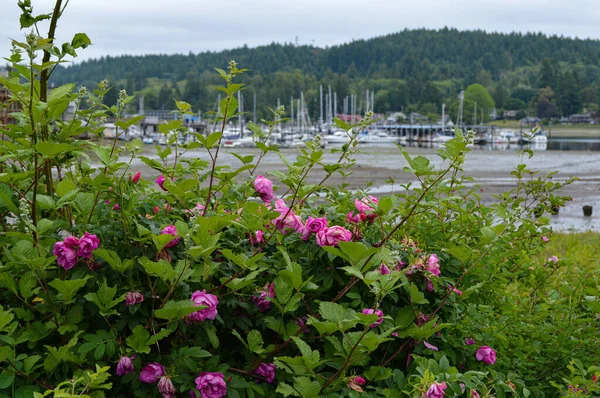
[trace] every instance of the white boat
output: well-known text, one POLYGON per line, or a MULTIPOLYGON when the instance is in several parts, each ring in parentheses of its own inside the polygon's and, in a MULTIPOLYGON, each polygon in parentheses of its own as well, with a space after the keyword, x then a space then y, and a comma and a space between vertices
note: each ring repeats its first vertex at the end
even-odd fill
POLYGON ((546 136, 541 134, 536 134, 528 141, 531 143, 547 143, 548 140, 546 136))
POLYGON ((454 134, 444 133, 440 131, 435 133, 431 136, 431 142, 446 142, 451 140, 455 138, 454 134))
POLYGON ((514 131, 510 130, 501 130, 498 136, 503 138, 509 143, 518 143, 520 139, 520 138, 514 131))
POLYGON ((225 138, 225 136, 222 140, 222 146, 226 148, 234 148, 249 147, 253 147, 255 146, 255 142, 253 137, 251 136, 246 136, 248 137, 238 138, 225 138))
MULTIPOLYGON (((328 144, 345 144, 350 142, 352 136, 351 135, 344 131, 336 131, 331 134, 330 134, 323 136, 323 140, 328 144)), ((359 137, 356 138, 360 141, 359 137)))
POLYGON ((366 134, 360 134, 358 138, 359 138, 359 143, 382 143, 380 144, 389 143, 395 143, 399 141, 399 138, 395 136, 389 135, 387 132, 379 130, 373 130, 366 134))

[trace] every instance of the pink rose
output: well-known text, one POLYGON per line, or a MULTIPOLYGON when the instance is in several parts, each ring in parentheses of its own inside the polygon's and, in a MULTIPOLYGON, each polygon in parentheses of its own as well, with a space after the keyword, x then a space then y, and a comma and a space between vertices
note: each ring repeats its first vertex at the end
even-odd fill
POLYGON ((347 217, 346 221, 351 224, 358 224, 360 223, 361 219, 359 214, 355 215, 354 216, 353 212, 349 212, 347 216, 347 217))
POLYGON ((255 238, 257 243, 261 243, 264 242, 264 234, 262 230, 257 230, 255 234, 255 238))
MULTIPOLYGON (((134 184, 138 183, 140 179, 141 175, 141 172, 139 171, 134 174, 134 175, 130 177, 130 181, 134 184)), ((163 179, 164 181, 164 176, 163 179)))
POLYGON ((144 383, 151 384, 158 382, 161 377, 165 375, 165 370, 163 366, 158 363, 155 362, 147 364, 140 372, 139 380, 144 383))
POLYGON ((384 315, 382 311, 378 309, 379 310, 372 309, 368 308, 370 309, 363 309, 362 312, 364 314, 371 315, 369 314, 374 314, 378 315, 378 319, 374 323, 369 326, 372 328, 374 328, 380 325, 383 321, 384 315))
POLYGON ((549 240, 549 238, 545 236, 541 236, 541 240, 545 243, 547 243, 549 240))
POLYGON ((360 386, 362 386, 366 385, 367 382, 366 381, 362 376, 358 375, 351 378, 351 381, 360 386))
POLYGON ((161 234, 176 236, 176 238, 172 240, 164 247, 169 248, 176 246, 180 240, 180 237, 178 237, 178 232, 175 226, 171 225, 170 225, 166 227, 161 231, 161 234))
POLYGON ((120 209, 120 206, 117 202, 112 208, 113 211, 116 211, 120 209))
POLYGON ((196 388, 200 393, 201 398, 219 398, 224 397, 227 393, 227 388, 224 376, 221 372, 201 372, 195 380, 196 384, 196 388))
POLYGON ((53 255, 57 256, 57 263, 61 266, 66 270, 71 269, 76 263, 78 259, 77 256, 77 248, 79 241, 79 239, 75 237, 71 236, 66 238, 63 242, 59 242, 55 243, 53 250, 53 255))
POLYGON ((391 271, 383 262, 378 269, 378 271, 383 275, 387 275, 391 273, 391 271))
POLYGON ((213 321, 218 313, 217 306, 219 302, 217 296, 207 293, 206 294, 206 290, 200 291, 198 290, 192 294, 191 300, 198 306, 205 306, 208 308, 205 308, 188 315, 188 321, 199 322, 208 319, 213 321))
POLYGON ((476 354, 476 359, 483 362, 487 364, 493 365, 496 361, 496 354, 495 350, 488 346, 482 346, 477 349, 476 354))
POLYGON ((548 262, 551 262, 555 264, 558 263, 559 260, 557 256, 555 255, 551 257, 548 260, 548 262))
POLYGON ((155 206, 153 209, 154 214, 158 214, 159 210, 160 210, 159 206, 155 206))
POLYGON ((470 337, 465 339, 465 344, 468 345, 473 345, 475 344, 475 340, 472 338, 470 337))
POLYGON ((333 226, 331 227, 323 229, 316 234, 316 241, 319 246, 337 246, 340 241, 352 241, 352 233, 348 230, 340 226, 333 226))
POLYGON ((78 255, 81 257, 87 258, 91 258, 93 250, 97 249, 99 245, 100 241, 95 234, 90 234, 87 232, 85 232, 84 236, 79 239, 78 248, 79 246, 78 255))
POLYGON ((165 177, 162 175, 160 175, 155 181, 160 187, 162 190, 166 191, 168 190, 164 187, 165 177))
POLYGON ((480 398, 480 397, 479 393, 475 390, 471 390, 470 397, 471 398, 480 398))
POLYGON ((427 268, 428 271, 432 274, 439 277, 440 273, 439 260, 435 254, 431 254, 427 260, 426 262, 427 268))
POLYGON ((304 229, 302 233, 302 240, 308 240, 311 234, 315 234, 328 227, 328 221, 324 218, 313 218, 309 216, 305 224, 304 229))
POLYGON ((435 382, 428 388, 426 395, 427 398, 440 398, 444 397, 445 393, 446 392, 444 392, 447 387, 446 383, 444 382, 441 383, 435 382))
POLYGON ((272 181, 266 178, 259 174, 254 181, 254 187, 256 191, 264 202, 270 202, 274 197, 272 181))
MULTIPOLYGON (((261 363, 258 367, 254 372, 254 374, 261 376, 266 379, 268 383, 273 383, 275 376, 276 367, 274 364, 270 363, 261 363)), ((259 381, 258 379, 257 382, 259 381)))
POLYGON ((131 291, 126 294, 126 298, 125 302, 126 306, 129 306, 140 303, 144 301, 144 296, 142 293, 135 291, 131 291))
POLYGON ((132 359, 135 358, 135 354, 134 356, 130 358, 131 357, 125 356, 121 357, 118 363, 116 371, 118 376, 122 376, 126 374, 134 372, 134 367, 132 363, 132 359))
POLYGON ((286 207, 276 207, 275 211, 279 212, 280 214, 278 217, 271 221, 272 224, 276 226, 279 231, 284 234, 293 231, 300 233, 304 231, 304 226, 300 217, 294 214, 292 210, 286 207))
POLYGON ((371 196, 370 195, 368 200, 367 198, 362 198, 361 200, 357 199, 355 201, 355 206, 359 213, 366 214, 367 212, 371 212, 374 211, 369 201, 369 198, 373 205, 377 205, 379 200, 375 197, 371 196))

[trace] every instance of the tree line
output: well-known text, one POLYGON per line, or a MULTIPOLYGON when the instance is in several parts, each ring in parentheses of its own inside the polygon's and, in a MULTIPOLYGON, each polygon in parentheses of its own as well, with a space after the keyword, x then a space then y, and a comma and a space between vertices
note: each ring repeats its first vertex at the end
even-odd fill
POLYGON ((116 100, 119 89, 145 96, 145 109, 174 109, 174 97, 189 102, 196 111, 205 112, 215 110, 218 94, 213 88, 220 82, 213 68, 225 66, 231 58, 252 71, 245 77, 245 111, 251 110, 256 95, 258 117, 267 116, 266 106, 274 107, 278 100, 289 109, 291 97, 298 98, 302 92, 311 118, 319 115, 319 84, 337 93, 338 111, 342 111, 343 97, 357 95, 360 108, 362 94, 367 90, 375 93, 375 112, 414 111, 427 115, 432 119, 441 113, 441 105, 445 103, 453 119, 458 106, 457 94, 475 84, 479 85, 491 96, 492 102, 477 88, 477 97, 486 97, 475 112, 475 100, 466 96, 464 107, 464 118, 468 123, 475 115, 477 120, 488 119, 490 110, 496 107, 499 115, 506 109, 547 119, 586 111, 595 112, 599 110, 600 86, 600 41, 577 39, 533 33, 493 33, 445 28, 440 30, 408 30, 368 40, 359 40, 326 48, 288 44, 273 44, 252 48, 245 46, 227 51, 168 55, 122 56, 108 56, 58 68, 53 76, 56 85, 74 81, 88 87, 105 78, 115 87, 105 100, 110 104, 116 100))

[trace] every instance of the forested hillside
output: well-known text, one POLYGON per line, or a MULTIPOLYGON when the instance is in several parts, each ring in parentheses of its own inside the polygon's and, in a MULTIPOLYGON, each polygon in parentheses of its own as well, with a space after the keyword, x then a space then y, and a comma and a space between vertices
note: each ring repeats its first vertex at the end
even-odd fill
MULTIPOLYGON (((312 116, 317 116, 319 83, 337 93, 339 109, 345 96, 352 94, 360 95, 366 90, 375 90, 375 111, 415 110, 425 114, 440 114, 442 102, 454 109, 457 93, 477 82, 489 91, 498 109, 522 110, 526 113, 546 118, 598 109, 598 98, 600 94, 600 41, 567 38, 537 34, 504 34, 479 31, 460 31, 453 29, 431 30, 420 29, 402 32, 367 40, 359 40, 325 49, 287 44, 274 44, 253 48, 243 47, 233 50, 195 54, 104 57, 57 69, 54 78, 56 84, 75 81, 88 87, 105 78, 118 88, 144 95, 146 109, 171 109, 173 97, 190 102, 195 109, 204 112, 215 108, 217 93, 210 86, 218 83, 213 67, 225 67, 230 58, 236 60, 240 66, 253 70, 246 77, 247 89, 245 93, 246 110, 250 109, 256 93, 258 114, 262 115, 266 106, 275 106, 278 99, 288 105, 292 96, 297 97, 303 92, 312 116)), ((468 121, 472 103, 465 105, 465 117, 468 121)), ((118 90, 114 90, 107 102, 114 101, 118 90)))

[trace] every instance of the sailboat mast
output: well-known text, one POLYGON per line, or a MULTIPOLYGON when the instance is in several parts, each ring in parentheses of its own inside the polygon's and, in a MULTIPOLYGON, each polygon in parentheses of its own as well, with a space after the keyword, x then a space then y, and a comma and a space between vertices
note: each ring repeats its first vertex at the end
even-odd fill
POLYGON ((320 99, 319 118, 319 131, 322 127, 323 123, 323 92, 322 85, 319 85, 320 95, 320 99))
POLYGON ((333 114, 332 105, 332 92, 330 84, 328 87, 328 96, 329 100, 328 113, 328 123, 331 130, 332 124, 332 112, 333 114))
POLYGON ((334 119, 337 115, 337 92, 334 92, 333 109, 334 107, 333 115, 334 119))
POLYGON ((290 125, 290 132, 293 132, 294 118, 294 108, 293 95, 291 98, 291 104, 290 108, 291 112, 290 125))

